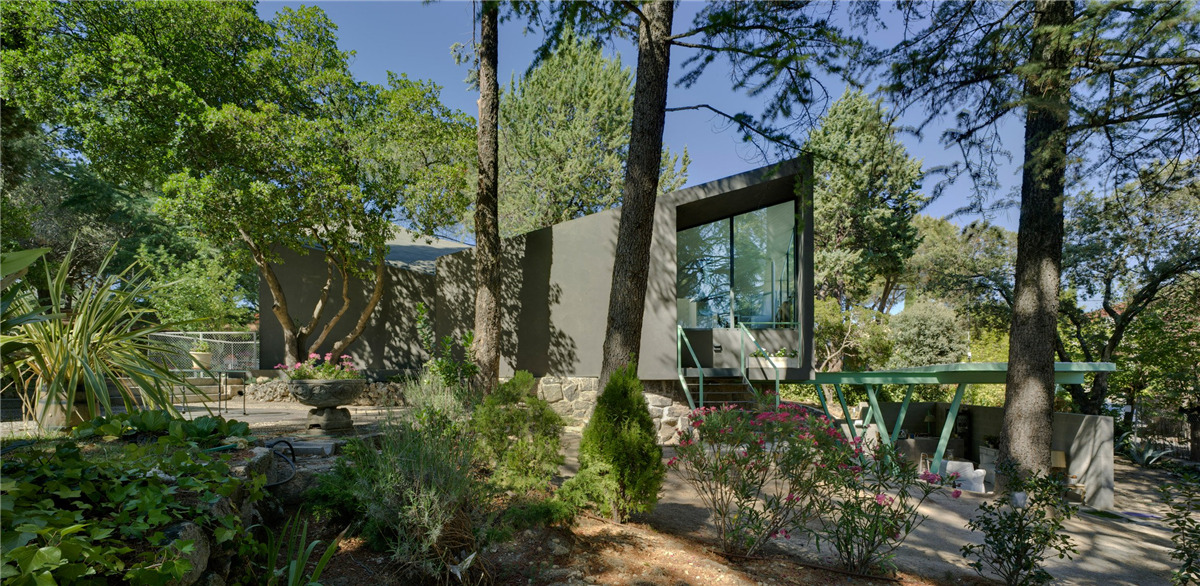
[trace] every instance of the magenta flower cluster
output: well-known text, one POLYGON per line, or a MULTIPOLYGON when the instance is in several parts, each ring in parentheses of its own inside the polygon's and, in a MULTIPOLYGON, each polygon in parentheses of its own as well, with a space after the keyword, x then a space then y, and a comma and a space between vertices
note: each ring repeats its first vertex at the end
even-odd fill
POLYGON ((274 368, 285 374, 289 379, 298 380, 333 380, 362 378, 362 374, 353 367, 350 356, 343 355, 336 361, 332 353, 328 353, 323 356, 316 353, 311 353, 307 360, 290 365, 284 364, 277 364, 274 368))

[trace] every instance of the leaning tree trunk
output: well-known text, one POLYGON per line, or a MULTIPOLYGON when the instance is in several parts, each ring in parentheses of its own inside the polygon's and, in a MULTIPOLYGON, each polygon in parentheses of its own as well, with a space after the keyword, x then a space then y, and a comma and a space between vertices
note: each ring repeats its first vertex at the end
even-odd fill
POLYGON ((478 189, 475 207, 476 246, 474 259, 476 280, 474 358, 480 370, 474 384, 486 394, 492 392, 498 384, 499 369, 500 307, 500 276, 499 267, 500 239, 498 225, 498 108, 499 90, 497 74, 498 50, 498 1, 483 2, 479 74, 478 171, 478 189))
POLYGON ((1180 413, 1185 414, 1189 429, 1190 460, 1194 462, 1200 462, 1200 405, 1179 408, 1180 413))
POLYGON ((637 360, 639 353, 653 229, 654 211, 659 181, 668 84, 670 43, 674 6, 673 2, 654 2, 642 5, 643 15, 639 24, 637 65, 631 131, 615 257, 607 320, 600 383, 602 390, 614 372, 637 360))
POLYGON ((1051 426, 1053 417, 1055 344, 1064 226, 1063 206, 1069 97, 1066 66, 1069 58, 1067 40, 1062 37, 1062 26, 1071 23, 1074 3, 1054 0, 1036 0, 1030 65, 1032 72, 1025 81, 1025 94, 1028 99, 1025 128, 1025 150, 1016 264, 1013 315, 1000 457, 1012 460, 1022 473, 1048 471, 1050 466, 1051 426))

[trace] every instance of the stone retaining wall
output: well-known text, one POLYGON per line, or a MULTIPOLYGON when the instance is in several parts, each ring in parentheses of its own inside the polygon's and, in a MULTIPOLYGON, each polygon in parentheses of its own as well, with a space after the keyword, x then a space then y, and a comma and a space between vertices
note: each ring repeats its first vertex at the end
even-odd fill
MULTIPOLYGON (((538 397, 548 402, 553 410, 565 418, 583 424, 590 418, 595 408, 598 393, 598 377, 559 377, 547 376, 539 379, 536 389, 538 397)), ((677 431, 687 424, 687 417, 690 411, 680 392, 676 392, 677 385, 673 385, 668 381, 650 381, 645 383, 644 395, 656 428, 659 443, 672 445, 678 441, 677 431)))
MULTIPOLYGON (((548 402, 553 410, 570 422, 582 425, 592 416, 599 392, 597 377, 564 377, 546 376, 538 380, 536 391, 538 397, 548 402)), ((677 431, 686 425, 690 410, 677 385, 669 381, 646 381, 644 395, 656 428, 659 442, 665 444, 674 444, 678 438, 677 431)), ((363 394, 351 404, 358 406, 404 406, 403 385, 399 383, 372 382, 367 384, 363 394)), ((288 391, 286 381, 260 376, 255 382, 246 386, 245 393, 250 400, 269 402, 297 402, 288 391)))

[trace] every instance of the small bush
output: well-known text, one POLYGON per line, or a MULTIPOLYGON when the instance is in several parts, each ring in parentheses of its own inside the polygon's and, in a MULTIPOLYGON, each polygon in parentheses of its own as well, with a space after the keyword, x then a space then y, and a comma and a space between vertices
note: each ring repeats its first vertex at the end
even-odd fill
POLYGON ((650 510, 656 502, 665 472, 662 455, 640 381, 636 378, 636 365, 631 365, 613 374, 599 398, 594 412, 582 435, 579 453, 580 473, 565 483, 563 489, 570 494, 589 495, 589 500, 600 507, 601 512, 621 522, 631 514, 650 510))
POLYGON ((491 521, 482 507, 487 501, 485 488, 474 476, 475 438, 463 424, 427 405, 414 421, 396 420, 386 423, 378 451, 358 441, 351 442, 343 459, 331 474, 320 480, 310 500, 331 499, 319 513, 339 515, 361 521, 360 532, 374 549, 385 551, 410 575, 446 581, 453 568, 465 573, 474 571, 466 561, 480 550, 491 521))
POLYGON ((559 452, 563 422, 560 416, 552 410, 547 402, 529 394, 535 381, 529 372, 519 371, 513 379, 503 384, 476 409, 473 418, 473 426, 480 438, 481 453, 494 468, 493 481, 501 487, 521 491, 547 488, 563 459, 559 452))
MULTIPOLYGON (((826 461, 836 458, 826 470, 836 497, 822 519, 820 532, 822 540, 831 543, 843 568, 859 573, 890 572, 895 551, 926 518, 918 512, 922 503, 940 490, 948 480, 931 473, 917 474, 915 464, 904 460, 893 445, 877 445, 868 453, 861 448, 860 441, 838 442, 835 448, 825 456, 826 461)), ((961 491, 955 490, 950 496, 957 498, 961 491)))
POLYGON ((427 411, 435 412, 445 416, 454 421, 465 421, 469 416, 468 407, 471 403, 470 395, 466 388, 455 384, 447 384, 440 377, 424 375, 418 378, 407 381, 403 391, 404 400, 412 409, 415 414, 427 411))
POLYGON ((778 536, 788 537, 805 532, 808 521, 816 519, 831 499, 824 472, 836 462, 835 453, 840 434, 826 432, 831 426, 822 418, 810 417, 785 405, 779 409, 755 413, 731 407, 697 409, 690 414, 691 426, 681 432, 676 455, 666 465, 677 470, 699 493, 702 501, 712 513, 723 550, 733 554, 753 555, 771 538, 778 536))
POLYGON ((1171 510, 1166 516, 1166 522, 1172 529, 1172 540, 1175 546, 1170 556, 1179 561, 1181 566, 1172 574, 1172 583, 1179 586, 1190 584, 1200 584, 1200 474, 1192 471, 1186 473, 1178 480, 1164 485, 1159 488, 1162 500, 1171 510))
POLYGON ((990 502, 980 503, 978 515, 969 521, 966 527, 984 533, 984 543, 964 545, 961 550, 963 557, 976 559, 968 564, 982 576, 987 572, 993 573, 1010 586, 1045 584, 1052 581, 1052 577, 1041 567, 1048 551, 1053 551, 1061 558, 1070 559, 1070 554, 1075 552, 1070 537, 1062 533, 1063 521, 1074 514, 1075 509, 1064 501, 1065 488, 1061 480, 1053 475, 1035 474, 1021 475, 1011 461, 1000 461, 997 466, 997 474, 1007 479, 1008 483, 998 498, 990 502))

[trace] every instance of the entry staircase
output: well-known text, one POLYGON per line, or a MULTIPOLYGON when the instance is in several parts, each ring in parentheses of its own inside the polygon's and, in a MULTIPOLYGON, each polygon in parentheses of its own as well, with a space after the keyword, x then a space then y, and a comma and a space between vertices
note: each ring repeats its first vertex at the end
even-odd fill
POLYGON ((692 409, 733 404, 747 409, 773 402, 777 408, 779 401, 780 372, 778 367, 772 364, 774 377, 773 396, 767 397, 753 384, 748 375, 747 349, 754 348, 763 356, 767 354, 744 325, 739 324, 740 350, 738 366, 733 368, 714 368, 702 366, 681 325, 677 327, 677 365, 678 377, 689 405, 692 409), (684 366, 684 349, 691 359, 692 367, 684 366))

